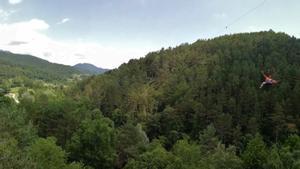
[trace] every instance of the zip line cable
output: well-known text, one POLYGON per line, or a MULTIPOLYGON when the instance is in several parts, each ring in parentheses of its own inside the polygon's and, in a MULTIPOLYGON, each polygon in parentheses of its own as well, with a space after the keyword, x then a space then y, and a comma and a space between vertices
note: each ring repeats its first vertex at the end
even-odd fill
POLYGON ((218 34, 224 31, 225 30, 223 29, 228 30, 229 26, 230 27, 239 21, 243 18, 250 14, 251 13, 255 11, 259 8, 266 3, 267 0, 263 0, 263 1, 254 7, 250 9, 243 14, 238 17, 230 23, 228 24, 217 33, 217 37, 218 35, 218 34))
MULTIPOLYGON (((259 4, 252 8, 247 11, 243 14, 238 17, 230 23, 228 24, 223 28, 215 35, 220 36, 219 34, 225 30, 223 29, 227 30, 233 25, 238 22, 245 17, 255 11, 266 3, 267 0, 263 0, 263 1, 259 3, 259 4)), ((291 80, 292 79, 296 81, 300 80, 300 77, 286 77, 286 78, 291 80)))
POLYGON ((264 0, 256 6, 252 8, 246 12, 242 15, 237 18, 225 27, 226 29, 231 26, 235 24, 237 22, 243 18, 256 10, 263 5, 264 5, 267 0, 264 0))

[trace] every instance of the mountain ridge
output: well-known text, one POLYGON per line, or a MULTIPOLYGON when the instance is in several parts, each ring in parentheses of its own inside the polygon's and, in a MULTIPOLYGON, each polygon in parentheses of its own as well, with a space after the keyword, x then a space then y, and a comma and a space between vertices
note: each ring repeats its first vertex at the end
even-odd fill
POLYGON ((71 66, 78 70, 84 73, 89 74, 93 74, 95 75, 104 73, 110 69, 107 69, 101 68, 89 63, 79 63, 77 64, 73 66, 71 66))
POLYGON ((38 79, 48 81, 57 81, 55 80, 61 81, 71 77, 75 74, 80 74, 82 73, 70 66, 61 64, 53 63, 52 63, 48 61, 31 55, 20 54, 16 54, 8 51, 2 51, 4 50, 0 51, 0 76, 9 78, 19 76, 25 76, 29 78, 36 79, 38 79))

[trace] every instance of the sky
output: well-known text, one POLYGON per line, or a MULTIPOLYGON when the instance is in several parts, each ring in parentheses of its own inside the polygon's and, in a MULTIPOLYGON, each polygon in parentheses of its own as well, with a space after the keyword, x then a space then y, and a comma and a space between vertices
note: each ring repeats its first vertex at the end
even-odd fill
POLYGON ((175 47, 183 43, 192 43, 199 39, 207 39, 216 37, 226 34, 261 31, 271 29, 277 32, 284 32, 292 36, 300 38, 300 0, 295 0, 0 0, 0 49, 22 54, 30 54, 52 62, 70 65, 81 63, 90 63, 103 68, 116 68, 130 59, 144 57, 147 53, 170 47, 175 47))

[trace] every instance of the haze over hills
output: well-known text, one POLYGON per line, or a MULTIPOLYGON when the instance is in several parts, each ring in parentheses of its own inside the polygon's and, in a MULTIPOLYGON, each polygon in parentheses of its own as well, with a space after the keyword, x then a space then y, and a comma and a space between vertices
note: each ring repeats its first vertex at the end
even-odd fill
POLYGON ((98 68, 90 64, 79 64, 73 67, 71 66, 53 63, 30 55, 15 54, 8 51, 0 51, 0 76, 3 78, 10 78, 18 76, 26 76, 27 78, 44 80, 47 81, 54 81, 58 80, 59 81, 64 80, 71 77, 75 74, 83 74, 87 75, 98 74, 104 73, 107 69, 98 68))
POLYGON ((110 69, 105 69, 97 67, 95 65, 87 63, 80 63, 73 66, 73 67, 78 70, 84 73, 88 74, 92 74, 96 75, 97 74, 101 74, 109 70, 110 69))
POLYGON ((30 55, 26 55, 16 54, 10 52, 4 51, 0 51, 0 65, 1 63, 0 71, 0 75, 3 77, 8 77, 25 76, 32 79, 39 79, 47 81, 64 80, 70 77, 74 74, 80 74, 81 72, 77 70, 70 66, 60 64, 52 63, 47 61, 30 55))

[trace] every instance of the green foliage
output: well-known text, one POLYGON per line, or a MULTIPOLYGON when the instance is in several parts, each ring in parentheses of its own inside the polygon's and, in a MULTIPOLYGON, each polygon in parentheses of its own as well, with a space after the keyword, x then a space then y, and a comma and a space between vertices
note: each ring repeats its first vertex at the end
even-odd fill
POLYGON ((177 156, 179 158, 182 165, 181 166, 182 169, 192 169, 203 168, 204 164, 202 163, 204 162, 203 160, 205 156, 202 151, 199 145, 195 144, 191 144, 186 140, 179 140, 174 146, 172 149, 173 154, 177 156))
POLYGON ((91 116, 92 111, 88 109, 86 105, 83 105, 81 101, 76 101, 66 96, 60 91, 52 89, 43 88, 39 89, 37 88, 34 92, 26 91, 21 95, 20 101, 20 105, 26 109, 27 115, 36 127, 38 131, 39 136, 45 137, 52 136, 56 137, 59 145, 65 146, 66 142, 71 138, 72 134, 79 126, 81 121, 91 116))
POLYGON ((133 160, 135 159, 130 160, 126 166, 125 165, 125 169, 142 169, 140 168, 147 169, 179 169, 176 163, 176 157, 169 152, 166 151, 162 146, 162 145, 156 142, 155 142, 150 145, 148 151, 138 156, 137 159, 133 160))
POLYGON ((265 164, 265 168, 270 169, 281 169, 286 168, 283 165, 282 159, 281 159, 278 148, 274 145, 271 149, 269 155, 267 157, 267 163, 265 164))
POLYGON ((282 160, 283 164, 284 167, 290 169, 295 169, 299 167, 300 153, 300 137, 297 135, 292 135, 288 137, 279 151, 280 156, 282 160))
POLYGON ((113 168, 113 164, 116 158, 115 144, 116 140, 116 132, 114 128, 113 122, 109 119, 98 115, 93 119, 84 120, 78 129, 73 135, 68 146, 68 150, 70 153, 70 158, 73 160, 81 161, 85 164, 91 166, 95 168, 113 168))
POLYGON ((239 157, 235 155, 235 150, 232 148, 225 148, 224 145, 219 144, 218 147, 215 147, 214 151, 208 153, 202 150, 200 145, 193 143, 189 143, 189 141, 185 139, 186 140, 179 140, 173 147, 171 152, 166 151, 162 146, 162 145, 156 142, 153 142, 144 153, 140 155, 134 160, 133 159, 129 161, 125 168, 131 169, 134 168, 154 168, 161 169, 159 168, 180 169, 242 169, 242 161, 239 157))
POLYGON ((212 154, 208 157, 207 162, 209 164, 207 168, 218 169, 243 169, 243 162, 235 153, 235 148, 233 147, 225 148, 225 146, 220 144, 219 144, 215 150, 213 154, 212 154))
POLYGON ((29 148, 28 146, 28 155, 29 159, 33 162, 29 163, 34 167, 31 168, 36 169, 84 169, 85 167, 80 163, 73 162, 69 164, 66 163, 67 154, 66 153, 62 148, 56 145, 56 141, 55 138, 48 137, 47 139, 41 138, 37 139, 29 148))
POLYGON ((217 139, 216 135, 216 131, 213 125, 208 125, 206 129, 200 134, 199 138, 199 142, 202 146, 202 150, 203 148, 205 152, 208 152, 214 150, 215 146, 216 148, 219 143, 218 137, 217 139))
POLYGON ((24 147, 30 144, 36 137, 37 139, 36 130, 32 124, 26 120, 26 117, 24 111, 19 110, 14 106, 4 106, 0 108, 0 129, 1 133, 0 134, 0 138, 2 137, 6 137, 6 135, 9 135, 13 137, 18 140, 18 142, 19 146, 24 147))
POLYGON ((22 151, 18 146, 18 141, 13 138, 7 136, 4 138, 0 137, 0 168, 7 169, 16 169, 20 168, 27 169, 34 169, 34 167, 33 163, 26 155, 22 153, 22 151))
POLYGON ((262 138, 258 133, 254 138, 249 141, 245 150, 242 155, 242 158, 244 162, 245 168, 250 169, 264 169, 264 166, 267 162, 268 151, 266 146, 262 138))
POLYGON ((76 162, 72 163, 66 166, 65 169, 93 169, 89 167, 85 167, 83 164, 79 163, 74 163, 76 162))
POLYGON ((123 126, 118 130, 117 141, 117 155, 118 153, 117 165, 120 169, 127 162, 128 158, 133 158, 137 157, 148 144, 149 140, 146 134, 143 130, 141 125, 139 124, 135 126, 129 123, 123 126))
POLYGON ((66 167, 65 161, 66 159, 66 154, 62 149, 56 145, 55 140, 54 138, 49 138, 45 139, 39 138, 41 139, 38 139, 30 146, 28 151, 30 159, 35 163, 37 169, 62 169, 66 167))
MULTIPOLYGON (((186 140, 179 140, 174 146, 172 152, 180 159, 181 167, 181 168, 186 169, 238 169, 242 169, 242 160, 236 155, 234 147, 225 148, 225 146, 219 143, 215 146, 210 148, 212 149, 210 150, 207 149, 207 142, 202 142, 205 144, 200 144, 190 143, 186 140)), ((212 128, 210 127, 207 129, 209 130, 212 128)))

